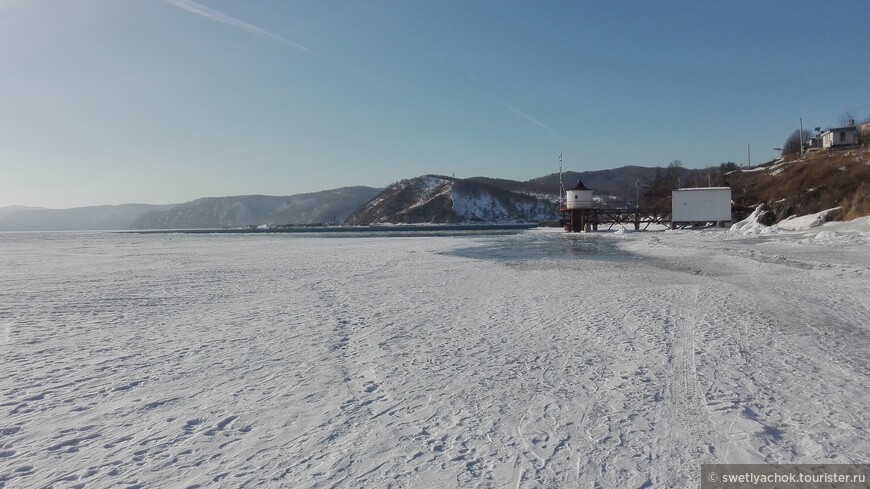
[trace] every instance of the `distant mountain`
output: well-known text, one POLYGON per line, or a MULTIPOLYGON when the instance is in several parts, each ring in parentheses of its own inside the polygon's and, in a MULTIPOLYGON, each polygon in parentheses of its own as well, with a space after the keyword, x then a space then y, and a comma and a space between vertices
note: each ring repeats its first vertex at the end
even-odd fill
POLYGON ((428 175, 398 182, 390 186, 370 201, 352 213, 347 219, 346 223, 363 225, 386 223, 524 223, 556 218, 557 210, 553 202, 484 182, 472 180, 456 179, 443 176, 428 175))
POLYGON ((63 209, 20 208, 7 213, 8 207, 3 207, 4 212, 0 214, 0 231, 58 231, 81 230, 112 230, 127 229, 133 221, 145 212, 166 210, 173 205, 123 204, 119 205, 93 206, 63 209))
POLYGON ((354 186, 312 193, 301 194, 290 196, 275 196, 255 195, 203 198, 175 206, 167 210, 157 210, 144 213, 129 226, 132 229, 179 229, 235 227, 266 224, 273 225, 326 223, 343 221, 352 211, 379 193, 382 189, 360 186, 354 186))
MULTIPOLYGON (((596 195, 603 196, 613 196, 622 201, 635 201, 637 188, 635 183, 639 181, 641 187, 654 179, 657 169, 653 168, 634 166, 626 166, 614 169, 578 172, 572 171, 565 171, 562 175, 562 181, 566 188, 570 188, 577 184, 578 179, 583 181, 586 187, 594 190, 596 195)), ((541 196, 549 196, 553 199, 557 199, 559 188, 559 173, 554 173, 526 181, 517 181, 484 177, 474 177, 467 180, 489 184, 512 191, 541 196)), ((679 172, 689 174, 689 170, 680 169, 679 172)), ((658 171, 665 171, 662 167, 658 171)))
MULTIPOLYGON (((578 179, 582 180, 586 187, 594 190, 597 195, 610 195, 626 201, 634 201, 636 192, 636 183, 639 182, 641 186, 655 178, 656 168, 652 168, 636 166, 625 166, 613 169, 580 172, 568 171, 563 173, 562 180, 567 189, 576 185, 578 179)), ((530 184, 552 189, 558 189, 559 181, 559 173, 555 173, 530 180, 530 184)))
MULTIPOLYGON (((144 204, 131 204, 55 210, 13 206, 0 208, 0 231, 159 229, 211 228, 339 222, 362 225, 384 223, 513 223, 557 219, 559 173, 554 173, 524 182, 486 177, 459 179, 444 176, 428 175, 398 182, 383 190, 369 187, 357 186, 283 197, 258 195, 204 198, 177 205, 156 206, 144 204)), ((843 189, 853 192, 852 187, 867 181, 859 164, 850 179, 834 179, 852 165, 850 154, 825 154, 818 157, 807 155, 808 166, 829 168, 835 162, 840 166, 817 178, 826 181, 833 179, 837 181, 823 186, 795 177, 788 179, 821 196, 817 199, 804 198, 787 200, 792 194, 782 195, 783 183, 778 175, 738 167, 732 163, 715 168, 695 169, 628 166, 613 169, 581 172, 565 171, 562 175, 563 184, 570 189, 580 179, 601 198, 601 205, 633 206, 639 195, 642 206, 667 206, 671 188, 681 187, 731 185, 735 202, 742 205, 751 205, 767 201, 776 202, 777 215, 794 211, 810 212, 822 205, 843 205, 837 197, 843 189)), ((854 206, 849 215, 858 215, 862 211, 854 206)), ((857 193, 851 200, 864 202, 857 193)))
POLYGON ((0 207, 0 219, 8 215, 16 213, 21 211, 28 210, 33 210, 44 209, 44 208, 37 207, 23 206, 17 205, 8 206, 0 207))

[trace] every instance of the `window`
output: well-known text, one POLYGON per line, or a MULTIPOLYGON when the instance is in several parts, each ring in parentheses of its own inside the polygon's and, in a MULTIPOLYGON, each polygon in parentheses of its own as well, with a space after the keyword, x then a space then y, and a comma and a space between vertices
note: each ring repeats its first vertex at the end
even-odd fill
POLYGON ((840 142, 845 142, 846 138, 846 134, 845 131, 841 131, 839 134, 840 138, 840 142))

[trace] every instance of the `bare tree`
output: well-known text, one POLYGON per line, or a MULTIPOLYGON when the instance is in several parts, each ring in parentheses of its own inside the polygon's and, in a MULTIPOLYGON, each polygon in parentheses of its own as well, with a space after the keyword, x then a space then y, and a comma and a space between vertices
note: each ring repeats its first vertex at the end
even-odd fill
POLYGON ((843 127, 855 125, 855 121, 857 121, 857 117, 853 113, 849 111, 845 111, 841 116, 839 122, 843 127))
POLYGON ((800 130, 795 130, 787 139, 782 148, 782 156, 797 154, 800 154, 802 146, 801 137, 803 135, 803 146, 806 146, 807 141, 813 137, 810 131, 805 129, 802 134, 800 130))

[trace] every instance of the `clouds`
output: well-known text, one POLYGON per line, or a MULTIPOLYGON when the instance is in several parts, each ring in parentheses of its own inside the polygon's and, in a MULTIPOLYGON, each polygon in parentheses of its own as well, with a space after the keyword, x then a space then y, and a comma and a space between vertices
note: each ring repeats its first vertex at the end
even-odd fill
POLYGON ((311 53, 310 49, 302 45, 253 25, 210 8, 191 0, 164 0, 166 3, 193 14, 246 32, 270 39, 296 49, 311 53))

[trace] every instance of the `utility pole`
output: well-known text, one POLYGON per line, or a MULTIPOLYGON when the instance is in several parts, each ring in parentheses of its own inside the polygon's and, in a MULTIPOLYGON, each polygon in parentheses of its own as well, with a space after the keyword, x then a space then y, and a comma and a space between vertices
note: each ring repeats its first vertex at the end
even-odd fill
POLYGON ((804 153, 804 144, 803 133, 802 122, 802 118, 800 118, 799 134, 800 144, 800 154, 803 155, 804 153))
POLYGON ((748 160, 747 167, 751 167, 751 157, 750 144, 747 144, 747 156, 748 160))

